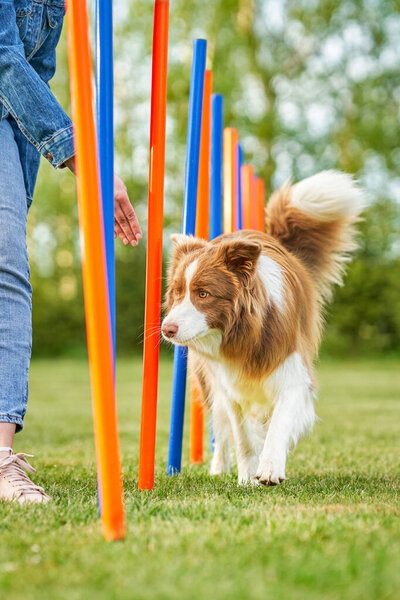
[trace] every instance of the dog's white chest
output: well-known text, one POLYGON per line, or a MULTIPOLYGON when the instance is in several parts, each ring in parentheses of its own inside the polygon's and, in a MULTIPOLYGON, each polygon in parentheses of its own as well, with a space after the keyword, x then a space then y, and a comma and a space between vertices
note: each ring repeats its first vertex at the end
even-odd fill
POLYGON ((272 403, 272 399, 270 394, 268 394, 268 379, 256 381, 243 380, 240 376, 240 372, 232 366, 228 365, 223 362, 215 361, 212 365, 217 387, 218 389, 234 402, 238 402, 246 412, 254 409, 256 404, 264 409, 268 409, 272 403))

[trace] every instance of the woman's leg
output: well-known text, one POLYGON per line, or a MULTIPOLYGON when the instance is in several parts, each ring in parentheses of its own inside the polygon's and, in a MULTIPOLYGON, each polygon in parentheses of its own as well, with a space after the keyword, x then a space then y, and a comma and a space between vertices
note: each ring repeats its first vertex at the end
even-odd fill
POLYGON ((28 502, 45 503, 50 500, 42 488, 36 485, 29 479, 27 472, 34 473, 35 469, 27 462, 25 453, 15 454, 11 449, 15 431, 22 429, 28 396, 28 374, 31 351, 31 288, 29 280, 30 274, 26 241, 27 204, 25 188, 19 154, 12 128, 7 120, 2 120, 0 124, 0 499, 24 504, 28 502))
POLYGON ((24 416, 26 411, 28 395, 28 374, 31 351, 31 286, 29 280, 30 276, 26 239, 27 208, 26 193, 18 151, 12 128, 6 119, 0 122, 0 447, 12 445, 14 432, 22 429, 24 416))
POLYGON ((11 448, 13 444, 14 436, 15 435, 16 425, 12 423, 8 423, 0 422, 0 448, 4 447, 7 448, 11 448))

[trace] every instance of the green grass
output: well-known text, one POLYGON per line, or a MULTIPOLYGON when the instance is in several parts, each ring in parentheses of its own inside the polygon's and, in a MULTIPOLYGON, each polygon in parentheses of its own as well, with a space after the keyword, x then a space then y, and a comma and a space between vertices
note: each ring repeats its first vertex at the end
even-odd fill
MULTIPOLYGON (((218 478, 207 476, 207 466, 188 467, 188 443, 185 439, 183 475, 169 479, 165 474, 172 364, 165 358, 161 363, 155 492, 138 493, 137 488, 141 363, 135 359, 118 362, 118 402, 129 533, 125 542, 107 543, 102 540, 97 515, 96 482, 88 375, 85 361, 37 361, 32 364, 30 408, 24 432, 17 437, 17 450, 38 453, 33 462, 38 468, 37 480, 55 499, 49 507, 22 507, 0 504, 0 598, 36 600, 188 598, 193 599, 324 599, 379 600, 400 598, 399 450, 400 372, 396 361, 322 362, 320 369, 320 399, 316 408, 321 419, 312 435, 300 444, 288 461, 288 481, 276 488, 237 488, 235 474, 218 478)), ((207 464, 210 457, 207 443, 207 464)))

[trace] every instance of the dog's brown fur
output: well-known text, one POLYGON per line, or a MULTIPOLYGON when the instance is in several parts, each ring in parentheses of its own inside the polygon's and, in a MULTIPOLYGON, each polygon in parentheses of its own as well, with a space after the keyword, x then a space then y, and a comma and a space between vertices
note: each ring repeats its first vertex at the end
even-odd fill
POLYGON ((270 235, 277 240, 307 268, 318 293, 318 300, 322 302, 331 298, 332 284, 341 284, 345 265, 348 260, 348 253, 357 247, 354 241, 356 232, 352 225, 359 220, 357 216, 350 216, 330 221, 323 221, 312 218, 291 204, 292 188, 285 185, 272 196, 267 206, 266 215, 266 227, 270 235))

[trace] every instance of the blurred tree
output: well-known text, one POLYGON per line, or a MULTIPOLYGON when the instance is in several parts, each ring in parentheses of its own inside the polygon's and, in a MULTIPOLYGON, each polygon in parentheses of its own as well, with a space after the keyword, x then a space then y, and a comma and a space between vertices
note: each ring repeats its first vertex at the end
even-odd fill
MULTIPOLYGON (((348 353, 398 351, 400 347, 400 248, 399 237, 400 169, 399 126, 400 76, 397 59, 400 53, 400 17, 398 0, 344 0, 338 3, 331 0, 219 0, 200 2, 193 0, 175 0, 171 5, 168 92, 167 151, 165 198, 165 246, 168 253, 168 233, 180 229, 192 39, 204 36, 208 41, 208 59, 214 73, 214 90, 225 95, 225 122, 238 128, 247 158, 266 181, 269 191, 289 178, 300 179, 325 168, 336 168, 355 173, 370 195, 372 204, 361 226, 360 247, 343 288, 337 290, 335 301, 328 313, 328 328, 324 348, 330 352, 348 353)), ((34 353, 56 353, 82 348, 84 332, 75 193, 72 175, 52 172, 50 165, 43 165, 30 220, 30 244, 34 298, 34 353)), ((141 0, 121 0, 115 4, 115 91, 116 169, 126 182, 143 227, 147 231, 147 190, 152 28, 152 4, 141 0)), ((143 315, 145 256, 143 243, 141 249, 117 247, 117 327, 119 351, 131 351, 140 346, 143 315)), ((52 86, 65 107, 69 108, 65 36, 58 50, 58 70, 52 86)))

